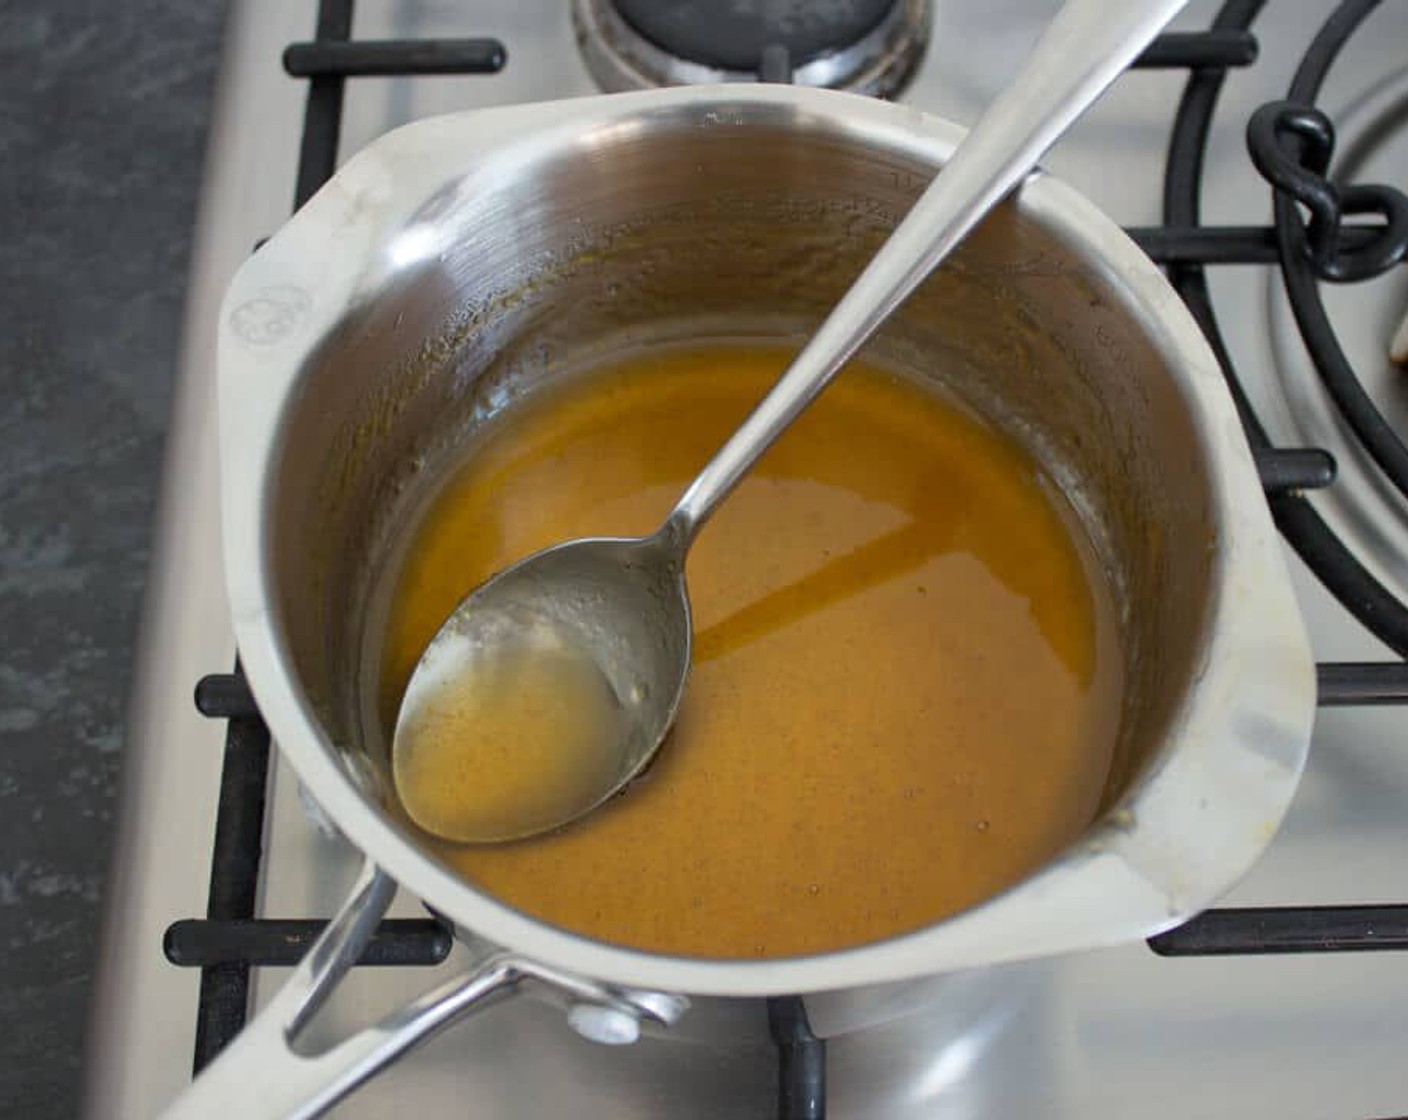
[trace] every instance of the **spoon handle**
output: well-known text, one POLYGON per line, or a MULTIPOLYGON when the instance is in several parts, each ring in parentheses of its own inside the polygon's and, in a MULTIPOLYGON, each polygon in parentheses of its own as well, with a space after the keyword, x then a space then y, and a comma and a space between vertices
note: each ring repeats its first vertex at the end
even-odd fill
POLYGON ((889 238, 766 396, 686 490, 666 523, 678 548, 683 552, 699 529, 762 454, 827 385, 846 362, 897 307, 991 209, 1014 188, 1052 144, 1152 40, 1187 0, 1066 0, 1016 77, 988 108, 889 238))

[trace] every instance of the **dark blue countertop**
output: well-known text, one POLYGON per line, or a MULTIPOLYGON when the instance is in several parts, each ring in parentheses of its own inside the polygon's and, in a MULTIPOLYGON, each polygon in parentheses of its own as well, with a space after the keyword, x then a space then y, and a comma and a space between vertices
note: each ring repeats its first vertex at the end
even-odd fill
POLYGON ((222 0, 11 0, 0 11, 0 465, 0 966, 0 1116, 70 1116, 78 1110, 85 1011, 123 742, 124 716, 180 328, 191 234, 225 6, 222 0))

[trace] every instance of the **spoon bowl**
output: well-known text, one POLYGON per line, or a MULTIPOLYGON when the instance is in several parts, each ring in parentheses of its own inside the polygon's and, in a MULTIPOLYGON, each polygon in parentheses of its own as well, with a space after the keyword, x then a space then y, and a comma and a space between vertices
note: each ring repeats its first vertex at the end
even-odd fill
POLYGON ((464 843, 509 841, 557 828, 598 807, 642 772, 671 728, 684 694, 691 660, 692 624, 679 536, 669 526, 646 538, 581 538, 537 552, 490 578, 464 600, 426 648, 406 690, 395 727, 397 783, 407 808, 418 824, 443 838, 464 843), (523 696, 523 667, 540 667, 550 699, 570 722, 563 737, 578 757, 577 765, 540 767, 494 797, 485 785, 521 768, 494 756, 517 749, 515 718, 531 733, 542 712, 514 712, 514 695, 523 696), (458 746, 479 790, 445 808, 426 807, 432 796, 412 796, 414 755, 435 749, 434 739, 457 729, 428 725, 448 694, 454 698, 451 723, 464 725, 458 746), (455 685, 472 681, 483 685, 467 696, 455 685), (543 778, 557 770, 560 781, 543 778))

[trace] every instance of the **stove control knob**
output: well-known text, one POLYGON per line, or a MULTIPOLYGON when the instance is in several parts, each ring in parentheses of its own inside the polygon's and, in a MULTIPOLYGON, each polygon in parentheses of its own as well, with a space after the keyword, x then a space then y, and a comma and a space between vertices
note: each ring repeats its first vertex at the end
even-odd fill
POLYGON ((640 1034, 640 1025, 636 1016, 620 1008, 590 1003, 576 1003, 568 1011, 567 1018, 570 1025, 581 1036, 591 1041, 606 1045, 628 1045, 636 1042, 640 1034))

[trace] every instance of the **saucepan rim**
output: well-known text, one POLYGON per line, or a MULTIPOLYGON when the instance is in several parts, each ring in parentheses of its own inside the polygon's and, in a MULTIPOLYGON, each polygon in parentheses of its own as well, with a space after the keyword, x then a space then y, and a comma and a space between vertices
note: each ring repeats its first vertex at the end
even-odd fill
POLYGON ((1234 883, 1262 852, 1288 806, 1304 764, 1314 709, 1313 661, 1272 521, 1217 362, 1193 319, 1154 264, 1095 205, 1045 172, 1031 175, 1013 205, 1094 263, 1141 325, 1189 407, 1212 491, 1212 605, 1197 681, 1176 714, 1158 758, 1117 807, 1072 847, 1023 881, 958 916, 887 940, 808 957, 742 961, 673 957, 599 943, 555 928, 497 901, 440 864, 367 799, 302 693, 277 620, 269 508, 280 457, 279 429, 311 354, 365 293, 362 284, 386 234, 440 188, 528 144, 570 144, 589 132, 665 115, 698 128, 745 127, 760 120, 816 127, 938 166, 962 137, 962 129, 911 108, 825 90, 754 85, 667 89, 479 111, 426 120, 389 133, 358 154, 238 272, 221 311, 218 370, 225 558, 235 631, 246 675, 279 747, 303 783, 349 840, 397 881, 474 934, 551 966, 619 985, 704 995, 755 996, 836 990, 1144 938, 1187 919, 1234 883))

